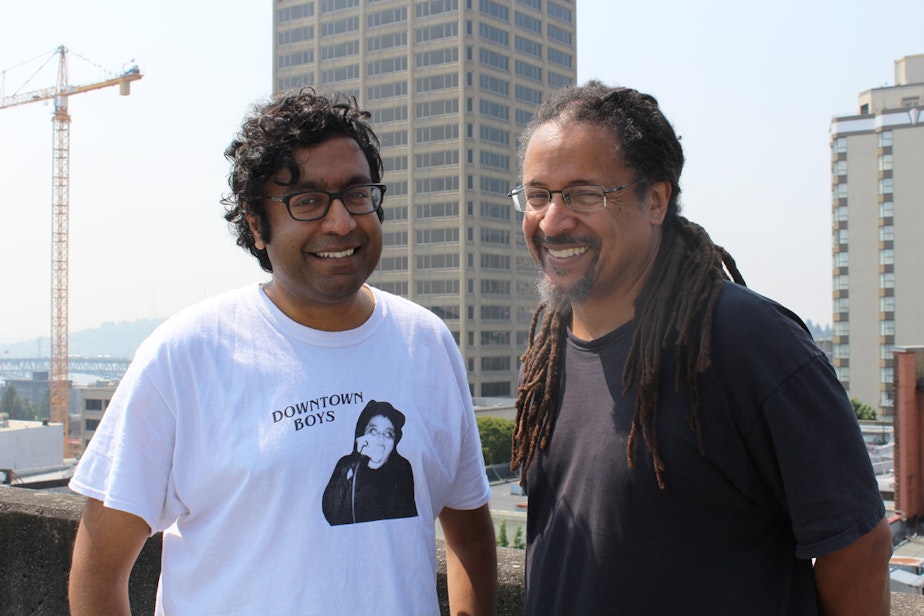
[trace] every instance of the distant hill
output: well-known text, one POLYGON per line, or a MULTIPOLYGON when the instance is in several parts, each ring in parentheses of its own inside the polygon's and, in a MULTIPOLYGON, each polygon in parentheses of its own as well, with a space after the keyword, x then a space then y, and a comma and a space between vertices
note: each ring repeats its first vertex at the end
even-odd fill
POLYGON ((812 336, 815 340, 828 339, 832 338, 833 334, 833 330, 831 324, 821 325, 814 323, 810 319, 806 321, 806 325, 810 331, 812 336))
MULTIPOLYGON (((166 319, 142 319, 131 321, 107 322, 96 328, 92 328, 70 333, 69 340, 69 355, 74 355, 90 356, 132 357, 140 343, 151 334, 156 327, 166 319)), ((50 340, 47 336, 15 343, 0 343, 0 354, 7 357, 44 357, 50 353, 50 340)))

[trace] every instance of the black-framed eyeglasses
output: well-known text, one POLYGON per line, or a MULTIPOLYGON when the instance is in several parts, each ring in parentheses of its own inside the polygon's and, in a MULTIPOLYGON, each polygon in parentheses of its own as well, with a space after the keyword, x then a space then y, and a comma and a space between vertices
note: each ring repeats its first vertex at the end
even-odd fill
POLYGON ((526 186, 518 186, 507 195, 512 198, 516 210, 527 213, 540 212, 546 209, 554 194, 561 194, 565 204, 569 209, 579 212, 589 212, 605 208, 607 203, 607 195, 621 191, 626 188, 645 181, 641 179, 608 189, 599 185, 580 185, 570 186, 560 190, 550 190, 544 187, 526 186))
POLYGON ((338 192, 331 192, 313 189, 296 192, 281 196, 268 196, 266 199, 284 203, 291 217, 298 221, 311 221, 324 218, 327 214, 334 199, 339 199, 350 214, 355 215, 369 214, 378 210, 381 206, 387 186, 383 184, 362 184, 348 187, 338 192))

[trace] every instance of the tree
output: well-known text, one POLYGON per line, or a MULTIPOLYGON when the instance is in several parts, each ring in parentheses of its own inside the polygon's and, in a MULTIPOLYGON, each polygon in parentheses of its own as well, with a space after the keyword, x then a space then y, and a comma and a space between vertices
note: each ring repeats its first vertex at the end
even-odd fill
POLYGON ((526 549, 523 541, 523 529, 522 525, 518 525, 515 532, 511 547, 518 549, 526 549))
POLYGON ((476 420, 480 435, 483 453, 486 465, 509 463, 511 456, 512 438, 514 427, 514 422, 506 419, 494 417, 478 417, 476 420))
POLYGON ((0 413, 7 413, 10 419, 27 420, 37 420, 39 411, 37 407, 29 400, 19 395, 14 386, 10 385, 5 387, 0 395, 0 413))
POLYGON ((858 420, 875 420, 877 417, 877 413, 875 409, 869 405, 861 402, 857 398, 853 397, 850 400, 852 406, 858 420))
POLYGON ((507 535, 507 531, 506 520, 502 519, 499 525, 499 534, 497 538, 497 545, 501 547, 508 547, 509 543, 507 535))

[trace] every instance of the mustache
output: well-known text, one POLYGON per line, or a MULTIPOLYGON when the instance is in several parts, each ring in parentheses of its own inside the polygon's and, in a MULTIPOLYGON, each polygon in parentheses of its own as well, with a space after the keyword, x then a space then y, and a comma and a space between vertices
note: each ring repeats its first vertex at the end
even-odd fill
POLYGON ((533 243, 536 247, 549 246, 549 247, 575 245, 580 244, 595 247, 600 243, 594 238, 582 236, 568 235, 567 234, 561 235, 549 236, 538 231, 533 237, 533 243))

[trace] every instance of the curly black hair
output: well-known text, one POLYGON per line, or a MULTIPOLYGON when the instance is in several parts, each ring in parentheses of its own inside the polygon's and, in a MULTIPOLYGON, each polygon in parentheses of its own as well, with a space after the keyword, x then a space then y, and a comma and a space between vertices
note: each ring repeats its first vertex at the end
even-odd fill
MULTIPOLYGON (((228 180, 231 192, 220 200, 226 208, 225 218, 237 238, 236 243, 256 257, 264 271, 273 272, 266 250, 257 249, 247 218, 247 214, 258 218, 260 234, 265 241, 270 240, 270 230, 264 207, 264 185, 283 169, 290 172, 289 184, 297 184, 300 175, 299 166, 294 159, 295 150, 320 144, 334 137, 345 136, 356 141, 368 161, 373 184, 380 182, 383 171, 379 141, 369 124, 371 113, 360 109, 355 98, 336 93, 321 96, 313 88, 307 87, 295 92, 280 93, 265 103, 256 104, 224 154, 231 164, 228 180)), ((381 221, 385 217, 382 207, 376 212, 381 221)))

